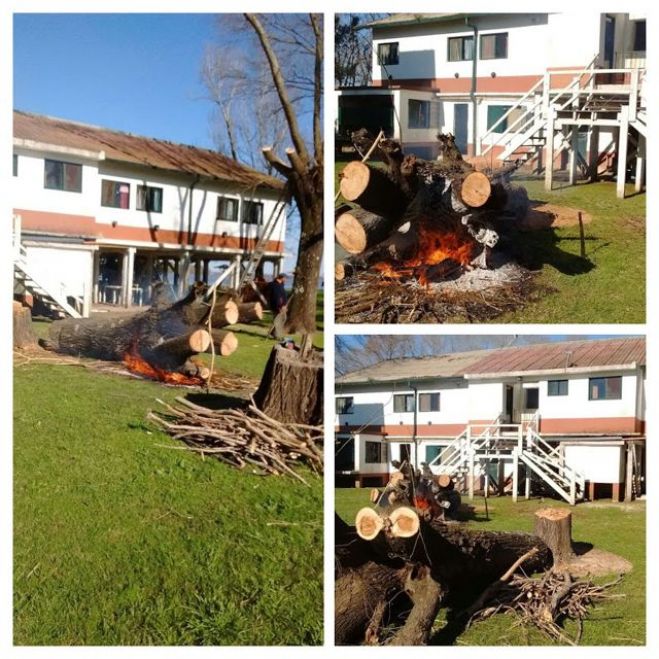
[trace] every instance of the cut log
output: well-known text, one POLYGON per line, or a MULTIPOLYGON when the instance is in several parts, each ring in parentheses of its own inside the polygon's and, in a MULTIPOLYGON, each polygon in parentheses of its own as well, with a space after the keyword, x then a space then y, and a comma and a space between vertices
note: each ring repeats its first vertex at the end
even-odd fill
POLYGON ((387 238, 395 227, 395 222, 389 219, 362 209, 357 208, 346 211, 339 215, 335 223, 335 236, 337 243, 350 254, 358 254, 376 245, 387 238))
POLYGON ((260 301, 255 302, 249 302, 238 304, 238 310, 239 314, 238 318, 238 322, 245 324, 248 324, 252 322, 263 320, 263 307, 260 301))
POLYGON ((377 512, 371 508, 366 507, 359 510, 356 516, 355 523, 355 527, 358 535, 361 538, 368 541, 373 540, 383 528, 383 520, 377 512))
POLYGON ((544 508, 535 513, 534 533, 546 543, 552 553, 554 566, 559 567, 564 565, 575 557, 572 544, 572 516, 569 510, 557 508, 544 508))
POLYGON ((32 323, 32 319, 31 308, 27 306, 23 306, 20 302, 13 301, 13 346, 16 348, 26 348, 37 344, 37 338, 32 323))
POLYGON ((202 364, 192 359, 185 362, 179 370, 181 374, 191 377, 198 377, 204 380, 208 379, 211 372, 209 368, 202 364))
POLYGON ((464 204, 472 208, 479 208, 485 205, 490 198, 492 191, 492 187, 488 178, 483 172, 473 171, 468 173, 463 177, 456 177, 453 181, 453 188, 460 199, 464 204))
MULTIPOLYGON (((211 333, 212 337, 212 343, 214 348, 215 354, 224 357, 233 354, 238 347, 238 340, 235 334, 230 331, 219 329, 212 329, 211 333)), ((206 351, 211 352, 210 347, 206 351)))
POLYGON ((323 377, 323 355, 314 349, 307 360, 303 360, 299 351, 288 349, 282 346, 275 346, 272 350, 258 389, 254 396, 254 400, 258 408, 279 421, 320 425, 323 421, 322 405, 323 377))
POLYGON ((211 320, 212 326, 215 328, 220 328, 238 323, 239 318, 239 307, 233 299, 226 297, 221 297, 216 299, 211 320))
POLYGON ((177 370, 181 363, 185 363, 188 358, 192 356, 206 351, 210 345, 211 337, 209 333, 204 329, 195 329, 185 334, 164 340, 151 350, 144 351, 145 358, 149 363, 156 364, 168 370, 177 370))
POLYGON ((454 483, 450 475, 446 474, 441 474, 436 477, 436 481, 438 485, 442 488, 449 489, 453 489, 454 483))
POLYGON ((418 533, 420 526, 419 518, 416 512, 411 508, 401 506, 393 511, 389 517, 391 525, 390 532, 393 537, 400 538, 408 538, 412 537, 418 533))
POLYGON ((356 203, 366 210, 378 215, 397 221, 402 215, 407 205, 408 201, 404 193, 383 171, 358 161, 352 161, 346 165, 341 174, 340 189, 341 193, 346 200, 356 203))

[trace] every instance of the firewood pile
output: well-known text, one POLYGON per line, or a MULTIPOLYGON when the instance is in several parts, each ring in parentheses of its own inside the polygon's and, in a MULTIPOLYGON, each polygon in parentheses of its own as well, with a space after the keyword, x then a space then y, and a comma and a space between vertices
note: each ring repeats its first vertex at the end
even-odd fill
POLYGON ((492 171, 477 171, 463 159, 452 136, 440 135, 441 154, 439 160, 431 161, 404 154, 398 141, 386 138, 375 141, 364 129, 352 135, 359 152, 368 151, 384 162, 385 169, 360 161, 349 162, 340 174, 340 193, 349 204, 340 205, 335 211, 335 235, 338 256, 335 264, 337 320, 341 322, 417 322, 421 320, 442 321, 457 315, 474 316, 473 320, 485 320, 522 305, 529 292, 531 275, 515 261, 519 223, 528 213, 529 203, 525 189, 509 183, 516 164, 492 171))
POLYGON ((150 412, 147 417, 173 438, 183 442, 187 449, 205 456, 211 456, 239 469, 251 468, 253 472, 262 475, 273 475, 286 474, 308 485, 307 481, 293 467, 305 463, 317 476, 323 473, 323 427, 278 421, 257 408, 253 402, 245 409, 227 409, 217 410, 198 405, 182 397, 177 397, 174 405, 158 401, 164 409, 150 412))
POLYGON ((436 519, 424 505, 409 504, 409 495, 398 498, 400 478, 396 480, 386 507, 364 508, 357 513, 354 526, 349 526, 337 516, 335 520, 336 602, 335 642, 339 645, 416 645, 453 643, 470 625, 499 613, 516 615, 516 624, 534 626, 556 643, 578 644, 581 638, 583 622, 598 603, 617 596, 608 592, 619 580, 603 585, 574 577, 570 567, 579 560, 572 550, 570 512, 563 509, 544 509, 535 514, 535 534, 483 531, 436 519), (446 625, 438 631, 435 626, 440 609, 448 609, 446 625), (569 620, 577 622, 575 637, 568 636, 563 625, 569 620))

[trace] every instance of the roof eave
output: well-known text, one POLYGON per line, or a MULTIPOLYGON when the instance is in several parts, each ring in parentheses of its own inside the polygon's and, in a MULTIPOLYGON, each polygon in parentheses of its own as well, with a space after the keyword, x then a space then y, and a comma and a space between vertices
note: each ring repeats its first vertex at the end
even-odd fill
POLYGON ((598 373, 612 371, 623 371, 636 370, 639 365, 636 361, 628 364, 600 365, 577 367, 571 367, 556 369, 535 369, 490 373, 465 373, 464 378, 468 380, 482 379, 489 380, 503 378, 532 376, 559 375, 565 375, 591 373, 598 373))

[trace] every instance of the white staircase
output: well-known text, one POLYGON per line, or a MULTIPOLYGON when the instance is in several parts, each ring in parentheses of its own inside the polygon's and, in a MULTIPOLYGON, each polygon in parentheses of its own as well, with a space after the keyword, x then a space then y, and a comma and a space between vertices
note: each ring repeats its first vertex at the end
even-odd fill
POLYGON ((69 296, 63 283, 55 284, 51 282, 46 282, 30 268, 27 261, 25 248, 21 243, 20 216, 14 216, 13 246, 14 250, 14 285, 25 291, 37 296, 56 318, 70 316, 74 318, 82 318, 83 298, 74 298, 77 309, 69 303, 69 296))
POLYGON ((470 424, 428 464, 433 473, 449 475, 473 497, 474 480, 485 477, 485 488, 489 487, 488 466, 493 459, 513 464, 513 499, 517 498, 519 465, 524 468, 528 484, 534 479, 543 483, 573 506, 584 495, 585 489, 584 477, 566 464, 559 450, 547 443, 537 431, 537 417, 530 422, 519 424, 502 423, 500 418, 488 425, 470 424))
POLYGON ((597 69, 597 55, 588 65, 581 70, 547 71, 543 77, 488 129, 479 142, 481 156, 494 155, 494 149, 500 150, 498 158, 503 161, 520 160, 524 163, 537 159, 539 171, 544 148, 550 146, 554 159, 562 150, 571 149, 574 153, 577 165, 586 173, 589 166, 578 153, 577 144, 570 141, 562 129, 583 126, 619 126, 621 113, 625 107, 629 118, 629 125, 645 136, 647 128, 645 118, 646 114, 642 86, 645 76, 645 69, 597 69), (549 142, 550 137, 560 136, 558 145, 549 142), (623 80, 623 84, 615 84, 610 81, 623 80))

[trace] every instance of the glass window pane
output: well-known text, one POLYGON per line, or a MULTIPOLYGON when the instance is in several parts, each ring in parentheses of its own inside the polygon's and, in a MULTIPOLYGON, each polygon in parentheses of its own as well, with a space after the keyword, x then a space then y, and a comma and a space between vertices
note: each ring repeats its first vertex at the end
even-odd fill
POLYGON ((443 447, 440 445, 427 445, 425 451, 425 462, 430 463, 441 453, 443 447))
POLYGON ((473 37, 467 37, 463 39, 463 60, 472 60, 474 55, 474 42, 473 37))

